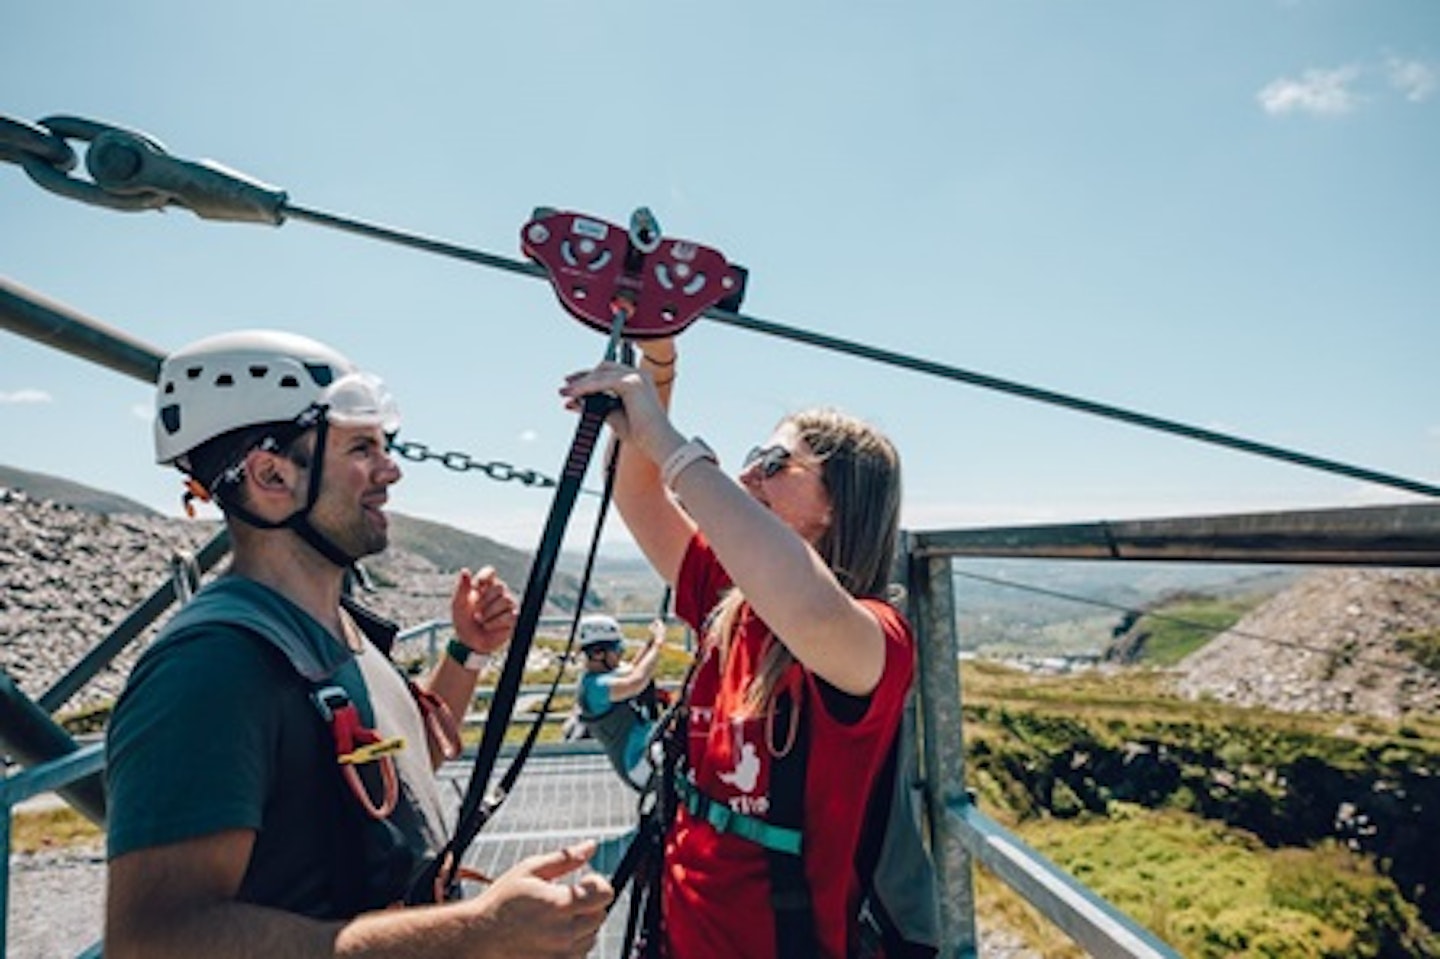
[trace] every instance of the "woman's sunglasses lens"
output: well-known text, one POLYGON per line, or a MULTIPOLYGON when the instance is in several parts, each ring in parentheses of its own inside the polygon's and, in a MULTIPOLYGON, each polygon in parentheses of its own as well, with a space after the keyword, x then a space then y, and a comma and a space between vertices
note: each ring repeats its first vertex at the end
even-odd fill
POLYGON ((746 470, 758 464, 761 476, 766 479, 772 478, 784 469, 791 455, 791 451, 779 445, 766 448, 756 447, 751 449, 743 461, 742 470, 746 470))

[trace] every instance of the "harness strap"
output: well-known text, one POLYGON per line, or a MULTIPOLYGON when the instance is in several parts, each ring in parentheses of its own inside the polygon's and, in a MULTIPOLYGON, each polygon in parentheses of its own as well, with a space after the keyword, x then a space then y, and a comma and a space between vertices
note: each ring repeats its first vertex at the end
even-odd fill
POLYGON ((420 711, 431 738, 444 760, 452 760, 459 756, 462 748, 459 726, 451 710, 446 702, 433 692, 421 688, 415 683, 407 679, 407 686, 420 711))
POLYGON ((675 781, 675 787, 681 803, 692 815, 707 822, 719 832, 732 834, 761 846, 772 852, 791 857, 800 857, 802 848, 802 831, 797 828, 788 828, 733 810, 725 803, 714 799, 702 792, 688 777, 678 776, 675 781))
POLYGON ((621 954, 636 959, 659 959, 662 943, 661 893, 664 844, 678 804, 675 783, 682 778, 678 772, 688 740, 688 721, 686 712, 691 685, 702 658, 698 653, 692 661, 682 681, 679 695, 652 727, 646 747, 646 757, 653 756, 652 747, 658 742, 661 747, 661 759, 640 799, 641 818, 637 833, 610 878, 615 897, 607 911, 618 901, 625 889, 633 883, 621 954))

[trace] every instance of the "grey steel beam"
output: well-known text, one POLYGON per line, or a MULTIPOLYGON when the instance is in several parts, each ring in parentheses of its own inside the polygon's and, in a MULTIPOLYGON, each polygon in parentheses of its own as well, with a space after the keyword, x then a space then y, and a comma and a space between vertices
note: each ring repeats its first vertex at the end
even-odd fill
MULTIPOLYGON (((943 811, 970 801, 964 787, 964 752, 953 581, 948 558, 917 559, 912 552, 906 574, 908 610, 919 648, 918 700, 925 795, 931 831, 931 848, 938 884, 941 952, 943 956, 968 959, 977 955, 978 946, 971 858, 951 818, 943 811)), ((911 552, 910 534, 903 534, 902 551, 911 552)))
MULTIPOLYGON (((80 748, 73 738, 23 692, 6 673, 0 672, 0 747, 25 766, 32 767, 62 759, 80 748)), ((92 774, 57 789, 57 793, 88 818, 103 827, 106 817, 105 787, 99 774, 92 774)))
POLYGON ((156 381, 165 352, 112 328, 69 307, 55 302, 0 275, 0 327, 33 340, 42 345, 63 351, 149 383, 156 381))
POLYGON ((956 556, 1287 564, 1329 564, 1353 566, 1440 566, 1440 504, 1425 504, 1220 515, 1054 525, 921 532, 913 534, 913 546, 921 557, 956 556))
POLYGON ((55 760, 0 778, 0 838, 0 959, 8 953, 8 931, 11 847, 14 806, 33 796, 65 787, 78 779, 92 779, 103 768, 105 760, 103 744, 95 743, 70 752, 55 760))

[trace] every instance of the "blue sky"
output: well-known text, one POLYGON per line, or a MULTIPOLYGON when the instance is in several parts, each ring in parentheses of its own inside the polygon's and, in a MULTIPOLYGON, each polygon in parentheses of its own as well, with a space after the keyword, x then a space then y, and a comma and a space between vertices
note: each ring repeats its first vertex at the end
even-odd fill
MULTIPOLYGON (((667 233, 713 245, 751 270, 746 312, 779 322, 1430 482, 1440 481, 1440 407, 1433 365, 1440 343, 1440 10, 1435 0, 1222 0, 1210 2, 694 3, 258 2, 236 7, 140 0, 83 6, 15 2, 0 9, 0 114, 32 121, 58 113, 91 117, 149 132, 177 156, 213 159, 289 191, 292 202, 518 258, 518 231, 536 205, 585 211, 616 222, 648 204, 667 233)), ((567 317, 544 284, 291 221, 280 228, 205 222, 186 212, 119 214, 45 194, 12 165, 0 164, 0 274, 165 349, 237 326, 293 328, 331 343, 386 378, 402 401, 408 439, 557 474, 574 426, 555 395, 562 374, 597 360, 603 340, 567 317)), ((1413 497, 702 321, 683 334, 676 420, 734 463, 789 409, 834 404, 876 422, 896 439, 906 463, 905 525, 914 529, 1402 502, 1413 497)), ((145 385, 0 332, 0 462, 103 486, 175 514, 181 486, 151 460, 145 385)), ((393 506, 533 549, 550 503, 546 493, 410 463, 393 506)), ((588 536, 588 500, 571 542, 588 536)), ((612 520, 611 548, 627 542, 612 520)))

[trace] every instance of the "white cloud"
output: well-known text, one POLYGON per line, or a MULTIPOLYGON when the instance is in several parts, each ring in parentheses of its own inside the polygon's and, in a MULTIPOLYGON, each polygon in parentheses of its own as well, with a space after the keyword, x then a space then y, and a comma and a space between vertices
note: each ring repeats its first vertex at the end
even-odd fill
POLYGON ((1440 69, 1436 65, 1417 60, 1409 60, 1394 56, 1386 59, 1385 72, 1391 86, 1402 94, 1406 100, 1415 103, 1422 102, 1440 90, 1440 69))
POLYGON ((0 391, 0 404, 37 404, 53 402, 53 398, 49 393, 36 389, 21 389, 14 391, 0 391))
POLYGON ((520 434, 519 439, 524 443, 534 443, 538 438, 538 434, 535 430, 527 429, 520 434))
POLYGON ((1360 75, 1360 69, 1352 64, 1332 70, 1311 69, 1306 71, 1298 78, 1280 78, 1266 85, 1257 95, 1257 99, 1266 112, 1273 115, 1295 112, 1309 113, 1319 115, 1336 115, 1350 112, 1358 106, 1362 98, 1350 87, 1360 75))
POLYGON ((148 422, 154 417, 155 413, 153 407, 148 404, 141 404, 137 403, 130 406, 130 411, 133 416, 140 420, 148 422))

